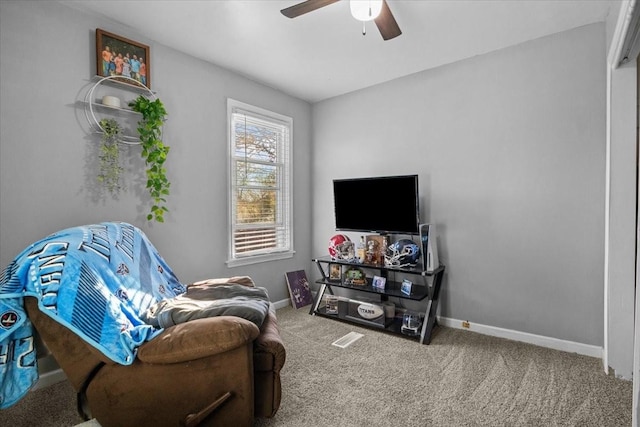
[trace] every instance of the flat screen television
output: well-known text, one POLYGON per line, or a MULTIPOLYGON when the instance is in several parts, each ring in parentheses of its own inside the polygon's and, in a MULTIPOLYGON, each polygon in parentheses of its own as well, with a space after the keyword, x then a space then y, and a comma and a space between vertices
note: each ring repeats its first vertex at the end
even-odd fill
POLYGON ((336 230, 349 231, 374 232, 381 234, 417 234, 419 230, 419 198, 418 175, 405 175, 401 176, 388 176, 348 179, 337 179, 333 181, 335 218, 336 230))

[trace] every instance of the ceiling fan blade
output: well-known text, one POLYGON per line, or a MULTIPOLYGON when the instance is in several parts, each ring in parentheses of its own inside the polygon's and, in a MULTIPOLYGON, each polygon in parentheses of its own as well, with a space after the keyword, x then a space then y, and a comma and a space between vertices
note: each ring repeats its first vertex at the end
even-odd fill
POLYGON ((340 0, 307 0, 303 2, 281 10, 281 13, 285 16, 289 18, 294 18, 312 11, 339 1, 340 0))
POLYGON ((375 22, 384 40, 388 40, 396 37, 402 34, 402 32, 399 27, 386 1, 387 0, 383 0, 382 10, 377 18, 375 18, 375 22))

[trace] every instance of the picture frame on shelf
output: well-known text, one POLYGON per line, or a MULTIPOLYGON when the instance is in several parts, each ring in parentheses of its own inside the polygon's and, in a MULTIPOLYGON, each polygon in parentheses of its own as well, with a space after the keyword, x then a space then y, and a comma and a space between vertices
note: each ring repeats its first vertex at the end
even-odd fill
POLYGON ((411 295, 412 285, 413 285, 411 281, 407 279, 404 279, 401 285, 401 292, 406 295, 411 295))
POLYGON ((290 295, 292 305, 296 310, 312 303, 313 299, 309 283, 306 274, 304 270, 285 272, 286 280, 290 295))
POLYGON ((379 276, 374 276, 372 281, 372 285, 374 289, 383 290, 385 289, 386 282, 386 278, 379 276))
POLYGON ((125 84, 144 87, 151 88, 150 46, 100 29, 96 29, 95 39, 96 43, 96 74, 101 77, 116 76, 128 77, 121 80, 115 79, 125 84))
POLYGON ((329 280, 335 282, 340 282, 342 279, 342 269, 340 264, 330 264, 329 267, 329 280))

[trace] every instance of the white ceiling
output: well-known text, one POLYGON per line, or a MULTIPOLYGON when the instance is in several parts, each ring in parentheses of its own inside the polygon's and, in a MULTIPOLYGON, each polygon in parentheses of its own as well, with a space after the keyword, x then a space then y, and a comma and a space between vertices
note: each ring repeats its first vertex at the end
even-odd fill
POLYGON ((374 23, 367 23, 367 36, 362 36, 362 24, 351 17, 348 2, 344 0, 293 19, 285 18, 279 11, 302 0, 190 0, 158 1, 85 0, 62 2, 77 8, 92 11, 133 28, 145 37, 228 69, 307 101, 315 102, 427 69, 450 63, 558 32, 605 20, 613 0, 386 0, 404 34, 394 39, 383 41, 374 23))

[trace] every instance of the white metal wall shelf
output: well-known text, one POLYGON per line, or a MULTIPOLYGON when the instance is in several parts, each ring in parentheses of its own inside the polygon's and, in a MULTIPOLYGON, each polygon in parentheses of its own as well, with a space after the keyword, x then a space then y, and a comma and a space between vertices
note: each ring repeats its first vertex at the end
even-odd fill
MULTIPOLYGON (((96 115, 96 110, 100 110, 109 114, 115 113, 120 114, 131 115, 132 117, 141 116, 141 114, 129 108, 113 106, 104 104, 96 100, 96 91, 102 86, 108 85, 126 91, 131 91, 146 95, 151 101, 156 99, 155 93, 148 88, 132 78, 121 76, 111 76, 103 77, 97 76, 93 79, 97 81, 86 93, 83 101, 85 116, 92 130, 101 134, 105 132, 104 128, 101 126, 100 121, 96 115)), ((121 136, 121 143, 129 145, 138 145, 141 143, 138 136, 128 135, 125 134, 121 136)))

